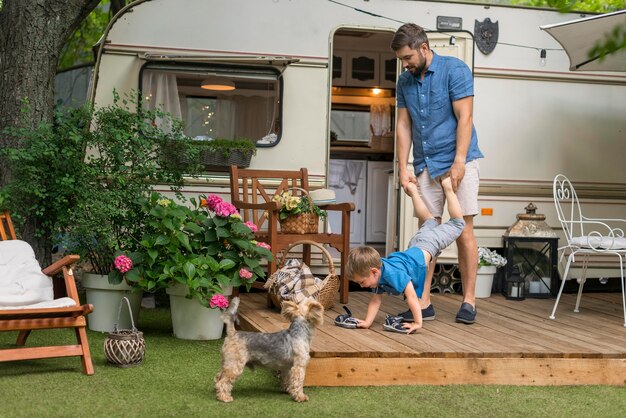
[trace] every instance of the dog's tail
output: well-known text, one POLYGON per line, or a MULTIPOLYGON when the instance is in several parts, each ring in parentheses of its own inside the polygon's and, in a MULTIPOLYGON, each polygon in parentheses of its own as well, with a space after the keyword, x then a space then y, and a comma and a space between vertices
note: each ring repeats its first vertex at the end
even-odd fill
POLYGON ((236 331, 235 328, 235 322, 237 319, 237 312, 240 301, 239 297, 234 297, 231 301, 228 309, 221 314, 221 317, 226 326, 226 332, 228 336, 234 335, 236 331))

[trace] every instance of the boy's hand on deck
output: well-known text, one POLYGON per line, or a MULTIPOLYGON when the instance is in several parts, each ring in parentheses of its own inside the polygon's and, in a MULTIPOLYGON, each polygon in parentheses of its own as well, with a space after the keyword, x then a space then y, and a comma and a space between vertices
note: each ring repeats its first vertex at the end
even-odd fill
POLYGON ((363 320, 357 319, 357 327, 360 328, 368 329, 371 325, 371 323, 369 323, 363 320))
POLYGON ((422 326, 414 322, 412 323, 402 323, 403 328, 407 330, 407 334, 411 334, 412 332, 416 331, 422 327, 422 326))

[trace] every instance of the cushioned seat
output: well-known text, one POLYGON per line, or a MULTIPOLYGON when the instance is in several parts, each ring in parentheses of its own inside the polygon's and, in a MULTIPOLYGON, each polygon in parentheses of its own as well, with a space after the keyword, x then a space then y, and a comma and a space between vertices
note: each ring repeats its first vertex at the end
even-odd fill
POLYGON ((560 174, 555 177, 553 184, 553 195, 556 211, 566 239, 566 245, 559 248, 561 262, 567 254, 567 260, 562 277, 562 281, 550 318, 555 320, 555 315, 564 287, 565 281, 572 278, 569 274, 572 265, 576 260, 577 256, 582 263, 580 283, 574 312, 579 312, 580 303, 588 265, 589 257, 593 255, 615 255, 619 261, 623 304, 624 324, 626 328, 626 284, 624 272, 626 257, 626 239, 623 234, 626 227, 626 219, 606 219, 592 218, 584 216, 575 190, 568 178, 560 174))
POLYGON ((42 271, 31 247, 27 242, 17 240, 8 213, 0 213, 0 237, 5 240, 0 242, 0 331, 19 331, 16 344, 19 348, 0 349, 0 361, 31 360, 31 359, 76 356, 81 358, 83 373, 90 375, 94 373, 87 337, 85 315, 93 311, 92 305, 80 305, 73 272, 71 266, 80 259, 77 255, 66 256, 42 271), (75 329, 76 343, 56 346, 24 347, 29 334, 35 329, 70 328, 75 329), (57 275, 62 276, 62 280, 52 280, 57 275), (55 289, 59 297, 54 299, 55 289))

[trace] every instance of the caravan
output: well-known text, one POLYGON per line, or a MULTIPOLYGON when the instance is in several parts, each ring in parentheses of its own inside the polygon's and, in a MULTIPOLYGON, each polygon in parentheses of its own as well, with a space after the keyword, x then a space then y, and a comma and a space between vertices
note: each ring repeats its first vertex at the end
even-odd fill
MULTIPOLYGON (((552 202, 552 178, 562 172, 574 181, 593 217, 622 218, 626 212, 626 169, 622 161, 626 151, 626 76, 614 73, 570 73, 566 54, 540 26, 581 17, 544 10, 443 2, 384 0, 138 0, 115 16, 100 42, 90 97, 97 107, 112 103, 114 89, 121 93, 139 90, 149 106, 160 106, 184 120, 187 136, 198 138, 250 138, 258 144, 251 168, 293 169, 309 168, 311 188, 333 187, 339 201, 353 201, 357 208, 352 217, 351 244, 369 244, 385 252, 404 248, 417 226, 409 200, 399 191, 394 156, 395 82, 401 68, 389 46, 394 31, 407 20, 427 28, 432 48, 439 54, 455 55, 467 62, 475 77, 474 121, 485 158, 480 161, 481 184, 479 198, 480 213, 474 221, 479 246, 502 248, 502 235, 529 202, 533 202, 551 227, 559 228, 552 202)), ((213 171, 188 181, 186 193, 211 192, 228 196, 228 172, 213 171)), ((459 277, 453 266, 456 256, 454 247, 440 258, 442 265, 434 284, 441 292, 454 290, 459 277)), ((614 276, 604 261, 594 265, 590 277, 614 276)), ((337 221, 331 218, 328 227, 337 221)))

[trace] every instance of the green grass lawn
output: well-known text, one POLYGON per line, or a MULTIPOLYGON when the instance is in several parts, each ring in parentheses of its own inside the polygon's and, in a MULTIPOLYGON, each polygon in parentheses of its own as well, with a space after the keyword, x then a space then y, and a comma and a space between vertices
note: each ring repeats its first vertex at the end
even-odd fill
MULTIPOLYGON (((290 417, 297 416, 326 417, 408 417, 413 416, 478 417, 623 417, 626 410, 626 388, 602 386, 572 387, 448 386, 408 386, 340 388, 304 388, 311 401, 301 404, 294 402, 280 390, 277 379, 267 370, 246 370, 235 386, 233 404, 216 402, 213 389, 213 378, 219 367, 219 352, 222 341, 185 341, 172 337, 169 309, 142 310, 138 328, 144 332, 146 343, 145 364, 132 368, 119 368, 105 364, 103 349, 104 333, 88 332, 95 370, 94 376, 82 375, 79 358, 53 359, 0 363, 0 417, 159 417, 166 416, 189 417, 200 416, 290 417)), ((73 332, 65 330, 33 331, 29 339, 30 345, 73 339, 73 332)), ((14 343, 17 332, 0 333, 0 348, 5 348, 14 343)))

